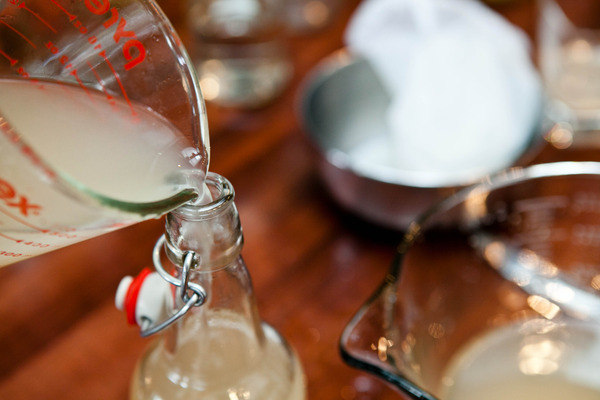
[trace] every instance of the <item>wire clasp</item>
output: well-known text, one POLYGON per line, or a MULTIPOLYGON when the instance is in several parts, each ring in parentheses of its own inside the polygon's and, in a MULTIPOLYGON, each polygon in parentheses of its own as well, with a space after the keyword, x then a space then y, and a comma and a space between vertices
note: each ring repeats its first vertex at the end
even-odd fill
POLYGON ((151 326, 152 322, 148 320, 141 327, 141 336, 146 337, 162 331, 187 313, 193 307, 201 306, 206 301, 206 292, 203 287, 195 283, 189 281, 191 268, 197 263, 197 257, 195 252, 191 251, 186 251, 183 255, 182 272, 181 279, 176 278, 167 272, 162 265, 161 258, 161 250, 164 246, 166 240, 164 233, 157 241, 153 250, 152 258, 156 271, 165 281, 178 288, 180 297, 184 304, 179 310, 163 322, 151 326))

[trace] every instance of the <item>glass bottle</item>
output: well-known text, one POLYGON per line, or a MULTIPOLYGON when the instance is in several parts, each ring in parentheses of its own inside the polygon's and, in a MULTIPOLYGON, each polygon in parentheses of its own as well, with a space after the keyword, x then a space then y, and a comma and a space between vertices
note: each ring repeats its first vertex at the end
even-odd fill
POLYGON ((131 399, 221 399, 234 400, 273 399, 302 400, 306 397, 303 371, 295 353, 275 330, 260 320, 249 274, 240 253, 243 243, 242 230, 237 210, 233 200, 234 192, 230 183, 223 177, 210 173, 207 178, 207 184, 215 201, 207 205, 186 205, 167 215, 165 252, 174 269, 174 276, 182 276, 181 268, 186 252, 193 251, 195 260, 189 274, 189 282, 200 285, 205 292, 204 304, 192 308, 150 346, 137 365, 131 385, 131 399))
POLYGON ((284 4, 279 0, 190 0, 187 17, 190 42, 188 46, 199 76, 199 80, 205 100, 226 107, 253 109, 263 107, 279 96, 288 85, 293 73, 293 66, 285 36, 284 4))

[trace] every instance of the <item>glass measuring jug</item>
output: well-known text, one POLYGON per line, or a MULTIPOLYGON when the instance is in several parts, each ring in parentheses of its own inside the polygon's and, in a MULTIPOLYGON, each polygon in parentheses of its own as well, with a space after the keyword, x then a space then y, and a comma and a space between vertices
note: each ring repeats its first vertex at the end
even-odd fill
POLYGON ((600 86, 600 59, 598 55, 600 48, 600 3, 593 1, 574 2, 559 0, 538 0, 539 13, 538 30, 537 34, 539 47, 538 52, 540 69, 550 100, 548 110, 551 118, 559 122, 568 123, 574 132, 597 131, 600 127, 600 97, 598 93, 600 86))
POLYGON ((341 340, 342 356, 351 365, 374 373, 390 382, 411 398, 448 400, 537 398, 552 399, 566 398, 597 399, 600 395, 597 373, 600 360, 600 236, 600 163, 556 163, 511 170, 448 198, 411 225, 384 283, 347 326, 341 340))
POLYGON ((172 26, 157 5, 151 0, 89 0, 77 1, 55 0, 9 0, 0 2, 0 267, 116 229, 144 219, 159 216, 201 195, 209 160, 209 146, 204 102, 188 56, 172 26))

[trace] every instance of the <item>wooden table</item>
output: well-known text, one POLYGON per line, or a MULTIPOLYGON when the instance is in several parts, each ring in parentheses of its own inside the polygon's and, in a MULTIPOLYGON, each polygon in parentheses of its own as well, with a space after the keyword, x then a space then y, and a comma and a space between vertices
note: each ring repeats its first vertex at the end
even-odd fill
MULTIPOLYGON (((305 73, 319 60, 342 45, 342 33, 357 1, 343 0, 344 6, 331 26, 310 36, 290 38, 296 69, 292 85, 277 102, 260 111, 238 112, 209 107, 212 149, 211 170, 227 177, 236 188, 236 199, 245 232, 244 255, 252 275, 262 317, 282 333, 297 350, 306 371, 309 399, 398 399, 399 395, 379 380, 345 365, 338 354, 338 340, 343 327, 384 277, 400 234, 375 227, 341 211, 329 198, 316 173, 313 161, 295 114, 295 101, 298 87, 305 73)), ((163 220, 154 220, 4 268, 0 270, 0 399, 126 399, 131 371, 149 341, 139 337, 137 330, 127 325, 123 314, 114 308, 113 295, 122 276, 135 273, 151 263, 151 249, 163 230, 163 220)), ((533 33, 531 0, 519 5, 503 6, 501 11, 533 33)))

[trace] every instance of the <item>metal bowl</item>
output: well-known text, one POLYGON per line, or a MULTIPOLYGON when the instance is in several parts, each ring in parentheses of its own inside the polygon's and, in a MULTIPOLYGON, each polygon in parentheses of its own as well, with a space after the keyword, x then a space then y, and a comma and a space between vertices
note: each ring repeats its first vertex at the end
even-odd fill
MULTIPOLYGON (((462 188, 480 180, 481 175, 457 185, 443 185, 437 176, 390 168, 373 169, 368 172, 354 168, 348 153, 355 146, 374 133, 387 131, 385 114, 390 101, 389 96, 366 60, 351 56, 347 50, 343 49, 330 55, 318 65, 305 80, 300 91, 298 110, 303 129, 316 153, 319 172, 333 198, 343 207, 369 221, 388 228, 403 230, 420 214, 436 202, 462 188)), ((523 157, 513 165, 523 165, 535 146, 530 146, 523 157)), ((532 143, 539 143, 542 135, 533 135, 532 143)))

